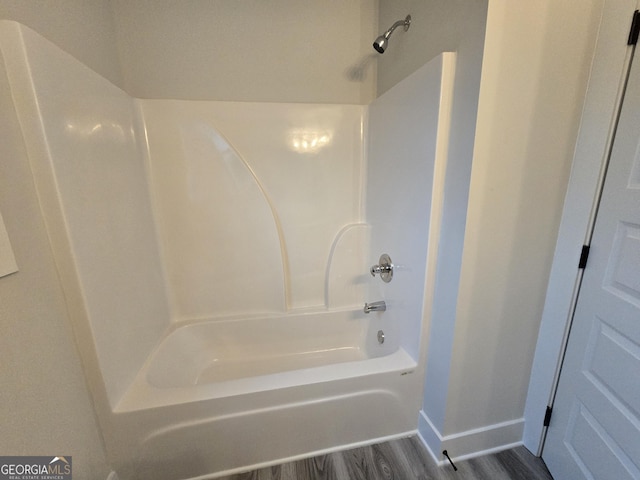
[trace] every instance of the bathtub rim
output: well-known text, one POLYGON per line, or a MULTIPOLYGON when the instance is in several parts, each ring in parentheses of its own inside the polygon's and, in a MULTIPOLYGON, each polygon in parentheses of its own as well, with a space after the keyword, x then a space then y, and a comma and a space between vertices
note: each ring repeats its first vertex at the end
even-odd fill
MULTIPOLYGON (((384 326, 384 318, 378 312, 368 316, 358 306, 339 309, 318 309, 264 314, 224 316, 176 323, 167 328, 147 357, 141 369, 146 369, 147 383, 156 388, 188 388, 199 383, 200 376, 214 360, 220 364, 236 365, 244 361, 266 362, 284 360, 283 368, 250 376, 259 376, 340 363, 352 362, 390 355, 398 349, 398 337, 394 335, 392 325, 384 326), (319 360, 316 365, 286 365, 286 357, 292 358, 322 352, 329 358, 337 350, 354 350, 353 358, 319 360), (383 343, 379 341, 377 332, 382 325, 389 334, 383 343), (232 348, 237 344, 239 349, 232 348)), ((227 378, 218 381, 232 380, 236 378, 227 378)))
POLYGON ((187 387, 158 388, 149 384, 146 379, 148 363, 140 370, 131 386, 113 409, 113 414, 126 413, 217 399, 244 395, 305 385, 324 383, 358 377, 363 377, 384 373, 397 372, 400 376, 414 373, 418 368, 418 363, 400 346, 395 352, 385 356, 356 361, 339 363, 284 372, 237 379, 214 383, 195 385, 187 387))

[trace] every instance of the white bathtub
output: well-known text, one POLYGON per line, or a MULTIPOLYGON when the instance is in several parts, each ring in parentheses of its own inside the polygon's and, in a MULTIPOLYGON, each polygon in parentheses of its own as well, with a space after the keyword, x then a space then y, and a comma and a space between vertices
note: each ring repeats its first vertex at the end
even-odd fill
POLYGON ((162 479, 213 478, 233 472, 349 446, 412 433, 416 427, 416 390, 420 384, 414 359, 398 346, 393 325, 386 326, 380 313, 365 314, 354 310, 348 311, 200 322, 182 325, 170 330, 152 354, 115 410, 116 459, 121 479, 162 479), (385 343, 378 343, 377 334, 381 328, 385 331, 385 343))
MULTIPOLYGON (((434 282, 425 291, 425 264, 429 279, 435 279, 440 210, 443 185, 454 56, 436 58, 363 109, 348 107, 351 127, 345 128, 344 106, 320 109, 340 122, 331 127, 335 135, 326 173, 354 194, 345 202, 323 188, 322 197, 308 196, 294 173, 290 178, 279 173, 295 158, 311 166, 310 156, 292 157, 289 143, 267 142, 272 177, 295 186, 302 199, 330 199, 326 208, 335 209, 335 218, 305 231, 287 258, 308 258, 310 237, 324 258, 313 253, 313 272, 305 261, 293 268, 284 268, 282 228, 265 192, 279 190, 282 183, 275 183, 272 190, 253 185, 261 179, 239 158, 227 163, 231 143, 215 154, 216 142, 210 144, 209 127, 220 139, 211 116, 220 109, 220 102, 144 102, 133 98, 28 28, 4 20, 0 33, 2 51, 43 214, 109 462, 124 480, 205 478, 415 432, 422 398, 428 313, 434 282), (244 265, 229 291, 217 274, 219 251, 211 242, 219 232, 210 210, 200 215, 186 198, 205 198, 214 181, 231 187, 252 185, 238 216, 238 239, 258 239, 263 223, 270 232, 266 242, 249 243, 234 254, 244 265), (170 289, 176 315, 203 315, 219 311, 217 299, 242 299, 223 305, 223 311, 285 308, 289 289, 305 293, 299 304, 349 305, 376 290, 391 302, 388 312, 363 315, 359 310, 184 323, 171 328, 156 346, 171 318, 166 289, 170 289), (366 273, 372 259, 366 252, 389 252, 400 263, 392 285, 382 285, 366 273), (172 214, 177 218, 188 212, 190 230, 181 230, 182 222, 167 223, 166 238, 158 238, 163 216, 157 217, 159 199, 166 199, 165 212, 173 210, 175 200, 186 202, 172 214), (186 190, 149 178, 160 157, 168 169, 157 174, 165 180, 184 167, 186 190), (166 131, 179 132, 165 155, 153 157, 148 145, 150 134, 163 138, 166 131), (243 251, 272 259, 254 284, 254 263, 243 251), (389 203, 384 195, 364 195, 363 186, 376 193, 390 186, 404 193, 389 203), (185 239, 176 243, 172 264, 163 258, 170 235, 178 233, 185 239), (206 143, 191 143, 191 128, 204 120, 206 143), (248 225, 240 214, 253 212, 262 223, 248 225), (195 147, 179 158, 173 155, 184 143, 195 147), (400 148, 404 154, 391 164, 386 157, 400 148), (203 178, 190 164, 208 164, 203 178), (197 266, 182 282, 182 267, 197 266), (204 225, 211 230, 206 237, 194 237, 204 225), (229 186, 215 174, 227 170, 229 186), (385 331, 385 344, 377 343, 378 330, 385 331), (180 267, 171 286, 171 265, 180 267), (336 229, 341 229, 328 252, 328 243, 336 229), (175 110, 186 114, 173 125, 175 110), (160 127, 145 128, 152 117, 160 127), (298 272, 285 280, 284 270, 298 272), (386 120, 397 119, 392 130, 386 120), (433 184, 439 197, 431 198, 433 184), (368 224, 361 223, 365 209, 368 224)), ((273 112, 279 112, 280 139, 288 138, 291 127, 317 124, 302 105, 279 107, 254 104, 243 118, 228 111, 224 125, 239 134, 249 154, 266 155, 258 138, 273 135, 259 126, 274 124, 273 112), (251 117, 263 120, 250 130, 242 119, 251 117), (289 110, 300 112, 299 121, 289 116, 289 110)), ((284 211, 296 208, 284 225, 315 218, 315 210, 299 210, 304 202, 280 195, 284 211)), ((212 208, 228 198, 223 196, 207 203, 212 208)))

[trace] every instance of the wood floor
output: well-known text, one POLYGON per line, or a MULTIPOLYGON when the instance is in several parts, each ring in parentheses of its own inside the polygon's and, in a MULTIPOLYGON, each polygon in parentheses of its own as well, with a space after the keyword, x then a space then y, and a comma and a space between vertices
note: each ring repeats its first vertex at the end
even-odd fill
POLYGON ((226 477, 222 480, 414 480, 525 480, 553 480, 542 460, 534 456, 523 447, 519 447, 487 456, 459 462, 454 461, 459 471, 455 472, 450 465, 438 467, 416 436, 324 455, 226 477))

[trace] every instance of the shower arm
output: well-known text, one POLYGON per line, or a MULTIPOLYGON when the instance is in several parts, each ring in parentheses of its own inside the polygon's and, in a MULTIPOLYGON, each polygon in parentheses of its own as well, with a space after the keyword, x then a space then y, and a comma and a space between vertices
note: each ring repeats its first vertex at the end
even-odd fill
POLYGON ((409 29, 410 23, 410 16, 409 16, 404 20, 399 20, 394 23, 384 34, 385 39, 388 39, 395 29, 399 27, 400 26, 404 26, 404 30, 406 31, 409 29))

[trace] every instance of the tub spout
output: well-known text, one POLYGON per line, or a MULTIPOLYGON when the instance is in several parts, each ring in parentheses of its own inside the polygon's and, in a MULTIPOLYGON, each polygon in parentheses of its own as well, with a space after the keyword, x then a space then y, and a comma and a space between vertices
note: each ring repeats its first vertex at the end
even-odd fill
POLYGON ((364 308, 363 310, 365 314, 367 314, 373 311, 386 311, 386 303, 383 301, 377 301, 375 302, 369 303, 365 303, 364 308))

